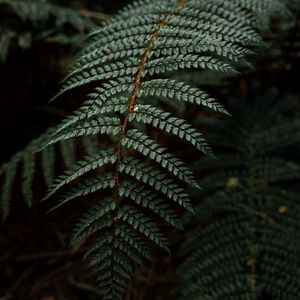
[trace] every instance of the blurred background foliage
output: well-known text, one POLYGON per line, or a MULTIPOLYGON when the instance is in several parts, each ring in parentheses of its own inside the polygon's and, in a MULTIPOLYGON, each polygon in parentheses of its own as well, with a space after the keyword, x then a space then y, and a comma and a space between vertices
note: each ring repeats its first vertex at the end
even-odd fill
POLYGON ((63 77, 68 67, 78 52, 79 48, 85 40, 86 34, 96 27, 101 26, 101 22, 108 18, 129 1, 61 1, 27 0, 23 1, 11 0, 0 0, 0 59, 1 93, 2 105, 0 113, 0 134, 6 141, 1 148, 0 162, 7 160, 13 152, 21 148, 34 137, 41 133, 53 122, 55 123, 71 109, 78 104, 73 98, 69 107, 65 105, 68 101, 64 102, 64 109, 54 108, 47 104, 51 96, 56 93, 59 82, 63 77))
MULTIPOLYGON (((59 0, 55 1, 31 0, 0 0, 0 73, 1 87, 0 132, 1 138, 0 163, 7 161, 13 154, 60 120, 81 104, 85 91, 70 93, 54 103, 48 103, 49 99, 57 92, 60 80, 64 77, 70 64, 76 56, 88 33, 114 14, 131 0, 59 0), (37 10, 40 14, 33 14, 31 10, 37 10)), ((1 269, 0 282, 0 300, 20 299, 25 300, 59 300, 98 299, 100 291, 90 285, 94 277, 81 261, 81 254, 67 248, 68 234, 86 203, 80 201, 72 210, 62 209, 53 214, 45 214, 46 209, 45 205, 34 205, 31 210, 27 209, 23 201, 17 201, 20 193, 16 188, 14 202, 11 215, 5 224, 0 226, 0 265, 1 269)), ((185 74, 186 79, 200 85, 216 97, 226 106, 241 99, 252 99, 258 95, 262 101, 270 95, 265 91, 276 90, 277 95, 282 95, 282 102, 288 96, 298 100, 297 113, 289 114, 290 119, 299 120, 300 23, 299 12, 293 7, 296 18, 292 25, 274 24, 274 31, 265 35, 266 47, 259 56, 252 57, 255 68, 246 71, 237 78, 221 78, 210 72, 185 74)), ((135 279, 129 287, 127 300, 175 299, 176 291, 175 269, 180 259, 176 255, 161 257, 159 252, 157 261, 136 271, 135 279)), ((201 111, 189 110, 183 113, 180 108, 174 108, 187 119, 204 128, 198 121, 208 113, 201 111)), ((174 254, 183 238, 174 233, 172 237, 174 254)), ((35 186, 36 198, 41 199, 43 195, 43 184, 35 186)), ((185 152, 187 161, 193 162, 193 153, 185 152)), ((299 147, 295 147, 294 151, 299 154, 299 147)), ((174 149, 183 153, 186 149, 174 149)), ((214 149, 218 157, 218 147, 214 149)))

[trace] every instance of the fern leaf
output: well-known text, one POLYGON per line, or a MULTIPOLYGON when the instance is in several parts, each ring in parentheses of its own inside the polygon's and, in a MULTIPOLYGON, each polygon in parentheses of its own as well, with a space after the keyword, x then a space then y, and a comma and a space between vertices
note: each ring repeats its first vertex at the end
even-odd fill
POLYGON ((24 162, 22 178, 23 181, 22 186, 22 190, 24 198, 29 208, 30 207, 31 207, 33 199, 32 190, 32 184, 33 178, 35 171, 35 166, 34 153, 30 152, 32 153, 27 153, 27 154, 24 158, 24 162))
POLYGON ((192 211, 191 205, 188 196, 181 187, 177 185, 174 181, 169 178, 168 174, 149 166, 141 161, 133 158, 127 157, 124 161, 120 166, 120 172, 123 172, 144 183, 149 185, 159 192, 163 193, 170 199, 176 202, 183 207, 187 209, 192 211))
POLYGON ((87 214, 75 234, 72 245, 80 240, 85 240, 92 235, 104 234, 106 241, 102 240, 91 247, 91 264, 100 273, 99 280, 104 293, 104 299, 121 299, 126 287, 125 283, 132 273, 135 262, 140 263, 143 259, 131 257, 137 250, 124 243, 116 233, 124 224, 148 241, 153 242, 162 248, 167 249, 167 242, 154 221, 143 212, 149 210, 171 224, 179 227, 172 208, 175 203, 192 212, 189 197, 181 186, 183 180, 191 186, 197 186, 191 173, 181 160, 159 145, 151 135, 151 128, 159 129, 158 137, 170 134, 182 141, 190 143, 193 147, 207 155, 212 155, 212 151, 200 132, 185 121, 164 110, 159 99, 200 105, 218 112, 227 113, 223 106, 203 91, 182 81, 170 79, 178 72, 203 71, 211 70, 218 73, 237 74, 236 66, 248 66, 247 56, 262 44, 259 32, 261 21, 261 16, 273 14, 272 6, 256 6, 257 2, 243 4, 243 0, 214 0, 210 2, 195 0, 171 0, 157 1, 143 0, 130 5, 90 35, 90 44, 82 51, 55 98, 66 92, 83 87, 97 86, 90 93, 86 102, 71 116, 62 121, 48 142, 53 143, 77 136, 86 136, 96 134, 108 134, 115 150, 108 153, 101 149, 96 155, 96 161, 87 159, 77 164, 54 184, 49 190, 48 196, 52 196, 60 188, 89 171, 110 163, 110 170, 102 169, 103 176, 110 174, 115 182, 102 180, 99 184, 89 178, 87 189, 85 184, 80 184, 62 200, 67 202, 75 197, 101 189, 111 188, 110 206, 105 201, 87 214), (150 158, 144 162, 134 156, 150 158), (171 202, 163 206, 163 199, 171 202))
POLYGON ((91 137, 83 137, 82 140, 82 144, 85 151, 86 155, 91 155, 98 151, 99 147, 99 142, 97 136, 93 136, 91 137))
MULTIPOLYGON (((71 167, 76 160, 76 146, 74 142, 66 140, 67 141, 63 140, 59 143, 60 152, 66 167, 68 168, 71 167)), ((48 146, 48 143, 46 147, 42 148, 45 149, 49 146, 52 146, 50 144, 50 142, 48 146)))
POLYGON ((72 246, 76 245, 80 241, 89 236, 95 232, 104 228, 104 227, 108 227, 113 223, 111 219, 106 215, 108 212, 112 212, 116 206, 114 201, 110 198, 106 198, 99 202, 98 205, 92 208, 85 213, 78 224, 76 226, 70 242, 72 246))
POLYGON ((120 237, 125 242, 129 245, 136 249, 140 254, 143 257, 147 260, 151 261, 151 255, 149 250, 147 246, 143 240, 138 234, 125 224, 122 224, 121 226, 116 229, 116 236, 120 237))
POLYGON ((169 205, 165 204, 157 195, 153 194, 153 191, 140 186, 131 181, 125 181, 120 189, 120 193, 122 197, 127 197, 134 201, 137 204, 142 206, 142 207, 151 209, 155 213, 165 220, 167 222, 179 229, 183 229, 182 225, 178 217, 174 212, 169 205))
MULTIPOLYGON (((262 106, 259 97, 251 106, 241 100, 236 106, 233 120, 220 120, 216 126, 209 125, 215 132, 216 137, 231 138, 240 149, 233 151, 231 146, 222 148, 221 162, 216 162, 206 158, 203 163, 199 162, 199 170, 208 173, 200 183, 206 193, 199 194, 196 190, 193 197, 201 197, 201 202, 195 209, 195 215, 186 215, 183 222, 193 229, 180 249, 185 257, 179 271, 181 299, 259 299, 267 296, 272 298, 283 297, 297 300, 300 290, 298 271, 293 267, 299 263, 299 216, 300 212, 299 189, 292 183, 299 180, 299 163, 283 154, 280 150, 271 152, 265 151, 277 136, 278 132, 277 128, 281 128, 281 135, 284 136, 284 128, 289 131, 291 126, 280 126, 286 122, 284 116, 278 111, 265 119, 276 104, 276 98, 262 106), (241 132, 248 133, 243 136, 231 134, 231 129, 236 127, 241 132), (268 133, 274 133, 263 142, 260 138, 268 133), (290 181, 287 189, 286 181, 290 181), (257 116, 257 110, 262 115, 257 116), (248 117, 242 117, 245 113, 248 117)), ((297 135, 285 147, 298 146, 297 135)))
MULTIPOLYGON (((43 177, 47 187, 48 187, 53 183, 53 179, 56 174, 57 168, 55 164, 59 159, 63 160, 67 167, 73 164, 78 156, 75 150, 76 145, 74 141, 70 140, 60 140, 57 150, 54 144, 41 148, 41 145, 45 145, 49 138, 53 135, 57 128, 51 128, 27 145, 24 149, 13 156, 10 161, 2 166, 0 170, 0 177, 3 178, 3 184, 1 187, 1 206, 0 210, 2 215, 6 218, 9 213, 12 193, 14 184, 18 184, 21 186, 23 198, 26 202, 27 206, 31 206, 34 196, 33 198, 34 187, 37 181, 36 175, 36 170, 40 165, 43 177), (19 168, 21 174, 18 175, 19 168)), ((81 139, 75 142, 78 144, 82 143, 83 148, 88 152, 86 144, 85 145, 81 139)), ((89 137, 85 137, 85 143, 92 143, 91 138, 89 137)), ((96 153, 93 150, 92 153, 96 153)))
POLYGON ((131 148, 152 159, 170 172, 175 176, 189 184, 194 187, 199 188, 199 187, 192 173, 185 165, 182 161, 175 156, 166 152, 166 148, 164 148, 157 144, 147 136, 137 130, 133 129, 133 130, 128 131, 126 136, 123 140, 123 147, 131 148))
POLYGON ((91 171, 99 167, 102 167, 108 164, 113 164, 116 159, 113 150, 103 150, 91 156, 86 157, 85 160, 80 161, 73 165, 71 170, 67 170, 65 174, 55 180, 55 181, 49 188, 49 192, 46 199, 53 195, 57 190, 79 177, 86 173, 91 171))
POLYGON ((136 120, 134 121, 141 122, 147 124, 151 124, 152 126, 160 129, 167 132, 175 135, 179 137, 180 139, 185 140, 192 144, 197 150, 201 151, 207 155, 213 155, 211 150, 203 137, 201 133, 200 133, 190 125, 183 120, 175 117, 172 117, 170 113, 167 113, 157 108, 153 107, 149 105, 137 105, 135 112, 130 116, 130 121, 136 120))
POLYGON ((208 94, 183 82, 177 82, 176 80, 166 79, 153 79, 142 84, 139 92, 139 96, 149 97, 149 96, 161 98, 164 98, 169 101, 174 101, 174 100, 186 102, 205 106, 215 111, 224 113, 228 113, 222 105, 218 103, 215 99, 211 98, 208 94))
POLYGON ((44 1, 36 1, 8 0, 1 0, 0 3, 2 5, 7 5, 24 21, 30 20, 34 24, 42 23, 46 23, 51 17, 55 17, 54 18, 55 27, 60 27, 66 24, 71 25, 76 31, 81 32, 90 30, 95 29, 96 25, 90 20, 81 16, 78 12, 72 9, 67 8, 44 1))
POLYGON ((1 197, 1 209, 2 219, 6 219, 8 215, 10 206, 10 200, 12 188, 15 178, 17 169, 17 165, 19 161, 19 157, 15 156, 13 160, 11 161, 9 165, 4 165, 4 167, 2 167, 2 172, 0 173, 5 172, 5 180, 4 184, 2 188, 1 197))
POLYGON ((91 17, 83 17, 84 11, 79 11, 73 8, 69 8, 62 6, 57 3, 52 3, 48 0, 42 1, 38 0, 1 0, 0 5, 2 22, 0 35, 1 39, 1 51, 0 58, 4 63, 10 50, 15 46, 24 49, 28 49, 34 43, 36 39, 41 40, 46 43, 70 44, 78 48, 84 34, 94 29, 98 28, 98 25, 92 21, 91 17))
POLYGON ((118 215, 117 218, 127 223, 143 235, 144 235, 159 246, 168 252, 169 252, 169 248, 168 243, 166 238, 160 231, 152 221, 152 220, 145 216, 140 212, 133 207, 128 206, 124 206, 122 210, 120 210, 118 215))
POLYGON ((50 146, 45 148, 44 151, 41 152, 41 161, 44 179, 47 186, 48 186, 53 182, 54 178, 54 174, 55 156, 55 146, 53 145, 50 146))
POLYGON ((85 196, 95 192, 102 189, 109 188, 113 188, 114 184, 114 180, 112 174, 108 174, 92 177, 85 180, 84 181, 73 188, 64 195, 62 197, 60 203, 52 207, 50 211, 52 211, 74 199, 78 197, 85 196))
POLYGON ((102 119, 94 118, 90 118, 88 121, 68 127, 64 130, 59 131, 59 133, 53 135, 50 142, 47 146, 55 143, 62 140, 66 140, 71 138, 91 135, 95 135, 100 133, 103 134, 110 134, 117 135, 120 130, 120 122, 118 118, 100 118, 102 119))

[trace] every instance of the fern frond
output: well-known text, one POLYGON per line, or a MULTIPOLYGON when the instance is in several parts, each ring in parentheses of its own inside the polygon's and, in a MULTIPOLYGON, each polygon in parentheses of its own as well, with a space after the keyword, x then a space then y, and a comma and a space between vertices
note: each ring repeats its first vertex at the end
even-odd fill
POLYGON ((69 117, 65 119, 48 140, 49 144, 75 137, 102 134, 109 135, 109 153, 101 149, 94 159, 82 161, 73 167, 50 188, 48 196, 52 196, 57 191, 77 179, 82 180, 81 175, 109 163, 111 167, 101 169, 100 182, 91 178, 76 186, 60 200, 61 205, 74 198, 102 189, 111 188, 111 197, 103 200, 84 217, 75 234, 72 244, 93 236, 105 237, 91 246, 91 264, 99 274, 100 285, 103 289, 104 299, 121 299, 126 287, 126 283, 133 271, 134 265, 142 261, 141 257, 135 256, 136 250, 119 239, 116 235, 116 231, 127 227, 146 241, 153 242, 163 249, 168 250, 166 239, 153 219, 143 212, 149 210, 172 225, 180 228, 173 205, 193 212, 184 184, 197 187, 193 175, 181 160, 159 144, 156 137, 151 136, 152 129, 159 129, 157 135, 162 136, 169 134, 184 142, 190 143, 196 150, 212 156, 212 152, 202 134, 191 125, 166 109, 160 100, 170 103, 174 101, 199 105, 218 112, 227 113, 223 106, 205 92, 182 81, 171 79, 177 71, 213 70, 219 73, 238 74, 236 67, 248 66, 247 57, 257 46, 262 45, 259 32, 261 16, 265 14, 269 16, 278 10, 273 7, 286 7, 279 1, 274 0, 266 5, 259 5, 258 0, 250 2, 240 0, 230 1, 174 0, 154 1, 142 0, 129 6, 90 35, 90 44, 82 51, 70 72, 62 83, 61 89, 55 98, 68 91, 92 84, 96 86, 82 106, 69 117), (146 157, 145 161, 140 160, 141 156, 146 157))
POLYGON ((56 134, 51 137, 51 143, 48 145, 58 142, 58 141, 70 139, 76 137, 86 136, 99 134, 108 134, 117 135, 120 131, 120 120, 117 118, 105 117, 107 118, 90 118, 84 122, 70 126, 63 130, 61 130, 56 134))
POLYGON ((183 207, 189 210, 192 210, 189 198, 188 196, 180 186, 172 180, 168 174, 155 168, 156 167, 149 166, 145 163, 137 159, 129 157, 126 157, 123 162, 119 167, 119 171, 128 175, 154 188, 155 190, 164 194, 171 200, 176 202, 183 207))
POLYGON ((34 42, 36 38, 41 39, 46 42, 53 42, 61 44, 70 44, 78 47, 79 41, 82 40, 84 34, 94 29, 98 28, 98 25, 92 21, 90 17, 84 17, 81 12, 75 9, 65 7, 58 4, 47 1, 35 0, 0 0, 0 15, 2 20, 0 28, 0 60, 4 62, 12 45, 25 49, 30 47, 34 42))
POLYGON ((76 162, 76 164, 73 164, 71 169, 65 172, 65 174, 56 179, 53 184, 49 188, 49 192, 46 199, 53 195, 57 191, 62 187, 67 184, 79 177, 91 171, 104 166, 108 164, 113 164, 116 160, 113 150, 102 150, 104 151, 99 151, 93 155, 86 157, 84 160, 76 162))
POLYGON ((101 201, 97 206, 92 208, 82 219, 78 225, 73 235, 71 243, 76 244, 79 240, 87 238, 91 234, 107 227, 109 227, 106 233, 102 236, 100 240, 96 241, 87 252, 85 258, 93 254, 90 265, 98 270, 99 276, 98 280, 104 294, 104 299, 121 299, 127 288, 126 280, 128 281, 133 271, 133 265, 142 263, 146 259, 150 258, 149 250, 144 243, 141 237, 145 236, 154 243, 166 250, 169 251, 167 240, 157 227, 153 221, 135 208, 128 205, 124 206, 115 217, 119 224, 117 227, 110 227, 115 221, 106 213, 113 212, 115 205, 113 199, 109 198, 101 201))
MULTIPOLYGON (((1 211, 3 219, 6 219, 9 213, 10 204, 12 196, 13 186, 16 180, 18 179, 17 174, 17 170, 20 165, 22 168, 22 173, 21 184, 23 197, 24 197, 26 202, 29 207, 32 205, 32 183, 34 178, 35 170, 35 159, 36 153, 40 146, 42 142, 46 140, 49 132, 53 132, 53 128, 46 133, 40 137, 30 143, 24 150, 17 153, 12 157, 10 161, 2 166, 0 170, 0 174, 3 179, 4 176, 4 183, 2 187, 1 202, 1 211)), ((49 168, 46 166, 43 173, 46 182, 49 182, 49 168)))
POLYGON ((261 150, 262 154, 267 154, 271 153, 276 152, 284 148, 290 147, 292 145, 298 140, 300 140, 300 134, 299 136, 300 128, 300 121, 290 121, 288 122, 284 122, 266 131, 257 134, 255 138, 256 143, 258 148, 261 150))
POLYGON ((140 122, 145 124, 149 124, 156 128, 179 137, 181 139, 186 141, 190 143, 198 150, 202 152, 207 155, 213 155, 211 150, 207 144, 201 133, 200 133, 194 128, 184 120, 171 116, 171 114, 150 105, 136 105, 134 112, 130 115, 129 121, 135 121, 140 122))
POLYGON ((63 7, 44 1, 35 1, 11 0, 1 0, 0 5, 4 5, 8 6, 24 21, 30 20, 33 24, 40 23, 45 23, 52 17, 54 17, 55 26, 60 27, 66 25, 70 25, 79 32, 89 31, 87 30, 95 29, 96 25, 90 20, 86 18, 81 16, 79 13, 72 9, 63 7))
POLYGON ((33 178, 35 171, 35 164, 34 153, 30 152, 32 153, 26 153, 24 160, 22 178, 23 183, 22 184, 22 190, 23 196, 29 208, 32 204, 33 195, 32 194, 32 184, 33 178))
MULTIPOLYGON (((35 177, 37 168, 41 165, 42 176, 47 187, 53 184, 54 178, 58 170, 56 163, 58 160, 62 160, 66 167, 73 165, 79 156, 76 152, 74 141, 68 140, 63 140, 58 143, 58 145, 49 145, 41 150, 41 146, 45 144, 56 130, 55 128, 51 128, 30 143, 25 148, 14 155, 9 162, 5 163, 0 169, 0 177, 3 182, 1 186, 1 210, 2 217, 4 220, 8 216, 14 190, 13 188, 15 184, 21 185, 22 195, 28 207, 32 206, 33 198, 33 193, 37 180, 35 177), (18 175, 20 170, 21 175, 18 175)), ((85 141, 90 143, 94 142, 96 147, 96 140, 92 141, 90 137, 85 137, 85 141)), ((91 155, 90 148, 89 150, 82 141, 84 151, 91 155)), ((18 195, 14 193, 14 196, 20 196, 18 195)))
MULTIPOLYGON (((75 142, 74 144, 72 140, 71 142, 67 140, 63 140, 59 142, 59 146, 60 150, 64 163, 67 168, 71 166, 73 164, 76 159, 76 147, 75 142)), ((47 144, 47 147, 43 148, 43 150, 47 148, 48 146, 47 144)), ((50 147, 52 146, 50 145, 49 145, 50 147)))
POLYGON ((54 165, 55 167, 55 146, 53 145, 49 145, 49 147, 46 147, 41 153, 41 161, 44 179, 45 182, 48 187, 52 182, 53 182, 55 174, 54 165))
MULTIPOLYGON (((86 53, 80 58, 76 64, 77 68, 68 76, 65 83, 62 88, 62 91, 93 81, 109 78, 123 77, 125 74, 134 76, 136 72, 134 66, 139 67, 134 62, 133 55, 137 57, 141 57, 145 51, 146 41, 150 39, 152 34, 158 26, 152 28, 148 35, 132 35, 133 32, 128 31, 128 36, 123 37, 123 42, 120 42, 120 32, 129 28, 140 28, 152 22, 155 24, 155 19, 162 20, 165 16, 165 11, 170 12, 170 17, 164 26, 160 29, 159 36, 153 42, 153 50, 151 54, 154 57, 149 62, 144 74, 157 74, 165 71, 175 70, 179 68, 207 68, 220 71, 231 72, 231 67, 224 62, 219 61, 215 58, 204 55, 208 48, 217 55, 224 56, 214 48, 214 40, 209 37, 207 30, 215 31, 220 34, 220 38, 215 40, 220 44, 227 39, 222 36, 233 36, 233 47, 230 47, 231 51, 236 47, 243 32, 248 40, 252 35, 252 39, 257 41, 259 35, 254 31, 252 26, 256 27, 255 19, 243 11, 243 2, 233 5, 227 0, 225 4, 215 0, 213 4, 206 4, 201 1, 199 4, 193 1, 191 1, 178 10, 178 15, 175 14, 174 7, 176 12, 176 4, 167 3, 163 3, 164 11, 156 14, 151 13, 148 20, 146 14, 141 17, 137 15, 131 18, 127 17, 126 21, 111 20, 106 27, 96 31, 93 35, 93 40, 91 44, 85 51, 86 53), (155 47, 159 47, 159 42, 164 36, 165 30, 171 29, 174 32, 173 37, 178 36, 175 30, 181 33, 179 42, 184 45, 175 51, 179 54, 167 53, 159 53, 155 47), (226 20, 229 14, 236 17, 243 16, 247 23, 238 22, 239 26, 235 26, 226 20), (207 42, 207 46, 202 49, 203 54, 201 56, 193 55, 199 49, 201 49, 201 43, 195 43, 195 39, 199 39, 203 43, 207 42), (211 17, 201 23, 201 12, 203 15, 203 9, 210 13, 211 17), (190 28, 194 29, 194 35, 187 38, 182 35, 190 28), (103 68, 98 66, 106 61, 111 63, 103 68), (112 47, 104 37, 109 36, 112 40, 112 47), (112 57, 111 51, 115 52, 119 56, 112 57), (114 40, 112 34, 117 32, 117 36, 114 40), (139 51, 135 53, 131 50, 135 48, 139 51), (163 55, 165 63, 160 59, 163 55), (188 55, 190 49, 192 50, 192 54, 188 55), (114 41, 118 41, 119 45, 114 43, 114 41), (194 11, 192 16, 190 11, 194 11), (180 61, 180 65, 175 62, 180 61), (253 34, 249 34, 252 30, 253 34)), ((173 43, 170 48, 177 49, 176 41, 172 39, 173 43)), ((225 47, 222 47, 222 51, 225 51, 225 47)), ((161 48, 166 48, 164 44, 161 48)))
POLYGON ((135 208, 128 205, 123 207, 119 212, 117 216, 118 219, 129 224, 131 226, 137 231, 155 243, 160 247, 168 252, 169 252, 169 248, 167 238, 161 233, 159 229, 153 221, 135 208))
POLYGON ((284 145, 273 148, 273 141, 280 138, 276 135, 284 136, 295 124, 286 125, 285 117, 277 110, 278 106, 275 99, 268 101, 264 98, 264 105, 258 99, 251 105, 240 100, 237 103, 233 120, 219 120, 216 127, 209 123, 210 129, 215 131, 214 137, 230 138, 241 148, 235 151, 224 145, 221 151, 220 162, 207 158, 197 164, 199 171, 209 173, 199 182, 205 191, 200 194, 195 191, 194 197, 201 197, 201 202, 195 209, 195 215, 186 215, 183 222, 193 229, 180 249, 185 259, 178 271, 180 282, 179 290, 181 294, 181 299, 246 299, 257 300, 265 297, 276 298, 297 299, 300 292, 300 286, 297 266, 300 262, 299 223, 300 210, 299 189, 293 183, 299 181, 299 160, 293 161, 293 157, 287 157, 280 151, 281 147, 292 148, 300 144, 297 135, 284 145), (237 135, 234 138, 228 129, 235 127, 241 132, 248 133, 243 136, 237 135), (271 112, 275 106, 277 113, 271 112), (240 117, 247 113, 248 118, 240 117), (285 182, 289 181, 288 190, 285 182))
POLYGON ((2 187, 1 196, 1 209, 2 219, 6 219, 9 213, 12 188, 15 180, 17 169, 17 168, 19 161, 19 155, 15 155, 8 165, 4 165, 1 169, 0 172, 1 176, 5 175, 4 183, 2 187))
POLYGON ((51 211, 61 206, 74 199, 79 197, 88 195, 102 189, 109 188, 113 188, 114 184, 114 180, 111 174, 108 173, 108 174, 91 177, 85 180, 81 183, 76 186, 62 196, 61 199, 60 203, 52 207, 50 211, 51 211))
POLYGON ((79 242, 83 240, 95 232, 102 229, 102 228, 110 226, 114 221, 108 216, 106 214, 113 211, 116 206, 115 202, 110 198, 106 198, 101 201, 94 207, 88 210, 83 216, 80 221, 76 226, 73 234, 71 237, 71 245, 74 246, 79 242))
POLYGON ((154 97, 163 98, 168 101, 172 101, 176 100, 180 102, 184 102, 191 103, 204 106, 209 108, 215 111, 224 113, 228 113, 224 107, 214 99, 208 95, 208 94, 201 90, 191 86, 185 83, 174 80, 168 79, 153 79, 142 84, 139 93, 139 97, 154 97))
POLYGON ((123 197, 127 197, 134 201, 137 204, 145 208, 151 209, 151 210, 176 228, 183 229, 180 220, 176 214, 169 205, 164 203, 159 197, 158 195, 154 194, 152 190, 140 186, 136 183, 132 181, 125 181, 120 189, 120 195, 123 197))
POLYGON ((127 148, 131 148, 148 157, 156 162, 166 169, 175 176, 192 186, 199 188, 191 170, 185 166, 185 163, 175 156, 167 152, 167 148, 162 147, 153 140, 148 137, 141 132, 135 129, 133 129, 128 131, 126 136, 123 140, 123 146, 127 148))

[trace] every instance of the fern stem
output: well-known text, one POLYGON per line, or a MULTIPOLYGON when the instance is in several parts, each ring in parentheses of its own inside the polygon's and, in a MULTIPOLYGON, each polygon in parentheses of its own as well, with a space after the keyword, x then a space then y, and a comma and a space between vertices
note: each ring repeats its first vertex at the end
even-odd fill
MULTIPOLYGON (((141 86, 142 80, 142 76, 144 71, 150 54, 152 50, 152 47, 162 28, 167 22, 169 18, 175 14, 172 12, 167 12, 164 18, 160 21, 157 29, 153 33, 147 45, 143 55, 140 62, 138 69, 137 74, 134 81, 134 88, 133 93, 129 100, 127 111, 121 126, 121 131, 118 142, 116 148, 116 155, 117 159, 116 164, 116 169, 114 179, 115 177, 115 185, 113 193, 113 197, 118 207, 122 200, 119 193, 120 183, 120 174, 119 169, 122 162, 122 142, 126 134, 128 128, 129 118, 132 113, 134 113, 136 107, 138 94, 141 86)), ((181 9, 187 4, 189 0, 180 0, 176 6, 177 9, 181 9)))

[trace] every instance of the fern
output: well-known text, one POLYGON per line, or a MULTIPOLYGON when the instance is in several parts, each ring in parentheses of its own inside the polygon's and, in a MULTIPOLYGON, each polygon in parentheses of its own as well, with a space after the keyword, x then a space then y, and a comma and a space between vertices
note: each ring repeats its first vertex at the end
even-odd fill
MULTIPOLYGON (((57 171, 62 171, 57 166, 57 161, 63 161, 66 168, 74 164, 79 155, 76 151, 74 141, 62 141, 57 145, 52 145, 40 151, 42 145, 48 140, 50 135, 55 132, 56 128, 50 128, 42 135, 36 139, 35 139, 22 150, 15 154, 10 161, 1 166, 0 171, 0 176, 3 182, 1 190, 0 207, 0 211, 3 219, 6 219, 9 213, 12 199, 13 188, 20 180, 21 184, 22 194, 28 207, 32 206, 34 197, 33 192, 34 188, 33 188, 37 181, 36 176, 38 165, 40 165, 44 182, 47 187, 53 183, 57 171), (21 170, 21 177, 19 174, 19 170, 21 170)), ((93 138, 85 137, 81 144, 87 154, 95 153, 97 149, 97 141, 93 138), (88 142, 90 145, 86 145, 88 142)))
MULTIPOLYGON (((299 61, 300 53, 300 38, 299 34, 300 22, 299 18, 300 10, 300 5, 299 1, 294 1, 294 6, 292 8, 295 15, 296 16, 295 21, 292 25, 287 27, 284 23, 280 28, 279 42, 276 48, 274 38, 272 35, 269 38, 268 42, 271 46, 272 52, 272 56, 276 58, 272 65, 272 69, 279 69, 292 70, 297 67, 297 62, 299 61), (280 30, 283 28, 284 30, 280 30)), ((278 34, 277 36, 277 42, 278 40, 278 34)))
MULTIPOLYGON (((178 214, 183 210, 193 211, 187 191, 187 187, 199 188, 193 173, 182 160, 166 148, 167 142, 158 142, 157 136, 164 138, 174 136, 184 148, 189 143, 198 151, 214 159, 213 154, 203 135, 185 120, 170 112, 176 101, 181 108, 183 104, 196 105, 218 112, 228 114, 223 106, 201 89, 175 77, 178 73, 187 75, 191 71, 212 71, 236 76, 238 67, 248 67, 247 59, 262 43, 259 32, 262 25, 276 13, 290 15, 283 2, 272 0, 262 2, 257 0, 214 0, 209 2, 196 0, 176 0, 155 1, 143 0, 130 5, 90 35, 90 43, 84 48, 64 82, 57 96, 76 88, 95 86, 82 106, 58 126, 30 144, 24 151, 15 155, 10 162, 3 166, 0 173, 5 176, 1 204, 4 217, 8 215, 12 189, 19 164, 24 165, 22 188, 28 206, 33 202, 31 188, 34 182, 36 154, 40 158, 46 184, 50 186, 45 200, 61 192, 58 203, 53 205, 52 210, 80 197, 86 197, 102 189, 100 200, 83 215, 75 229, 71 239, 71 246, 92 239, 85 256, 97 273, 104 299, 122 299, 135 266, 151 259, 150 249, 155 245, 169 252, 168 241, 159 226, 161 220, 177 228, 183 228, 178 214), (69 170, 55 180, 56 142, 69 170), (88 155, 83 160, 75 161, 77 157, 74 149, 79 136, 88 155), (97 143, 98 134, 104 134, 109 137, 101 145, 97 143), (44 144, 40 154, 35 153, 44 144)), ((51 15, 52 9, 43 16, 51 15)))
POLYGON ((71 241, 71 246, 94 238, 85 256, 98 274, 98 281, 103 293, 103 299, 122 299, 135 266, 148 259, 151 243, 169 252, 168 241, 157 223, 157 216, 173 226, 182 228, 177 216, 179 207, 193 212, 188 195, 185 191, 187 186, 197 186, 191 172, 181 160, 148 135, 155 129, 163 136, 172 135, 184 143, 189 143, 201 153, 214 157, 202 134, 184 120, 165 110, 170 101, 200 105, 218 112, 227 113, 223 106, 200 89, 171 78, 176 71, 186 72, 192 70, 210 70, 236 75, 236 66, 246 64, 247 56, 261 41, 258 31, 262 15, 269 16, 287 9, 280 1, 215 1, 136 1, 90 36, 91 43, 84 49, 66 78, 57 97, 70 90, 92 84, 97 85, 82 107, 64 120, 48 141, 48 145, 74 138, 105 134, 111 138, 111 143, 85 159, 75 164, 63 175, 56 179, 49 189, 47 199, 63 189, 67 190, 56 207, 65 204, 78 197, 88 195, 103 188, 107 196, 85 214, 75 228, 71 241))
POLYGON ((82 16, 79 11, 73 9, 60 6, 47 1, 37 0, 26 1, 20 0, 0 0, 0 14, 2 22, 0 28, 0 59, 4 62, 12 44, 16 44, 22 48, 29 48, 34 39, 42 39, 63 44, 76 44, 83 34, 97 28, 97 25, 89 18, 82 16))
POLYGON ((87 29, 92 29, 95 25, 90 21, 82 17, 72 9, 64 8, 42 0, 31 1, 13 0, 1 0, 0 4, 9 6, 21 19, 25 21, 28 20, 33 23, 37 23, 40 22, 44 23, 52 17, 55 17, 55 26, 62 26, 66 24, 70 25, 79 32, 83 32, 87 29))
MULTIPOLYGON (((294 161, 284 155, 300 143, 299 134, 300 125, 298 121, 293 123, 285 117, 281 116, 283 112, 283 101, 274 101, 270 91, 251 105, 239 98, 233 119, 205 122, 213 133, 211 141, 228 140, 232 142, 230 149, 223 143, 218 143, 221 153, 218 160, 204 159, 199 161, 196 167, 197 171, 209 173, 200 182, 204 192, 193 194, 197 198, 201 197, 201 203, 195 208, 196 216, 186 216, 185 223, 192 229, 181 249, 182 253, 186 257, 178 271, 180 282, 179 290, 183 299, 263 299, 269 297, 273 299, 298 299, 300 291, 299 276, 297 266, 300 260, 299 227, 299 192, 293 182, 300 179, 300 168, 299 161, 294 161), (285 188, 288 181, 290 189, 285 188), (286 152, 280 151, 285 147, 286 152)), ((293 101, 285 98, 284 105, 285 109, 290 108, 293 101)))

